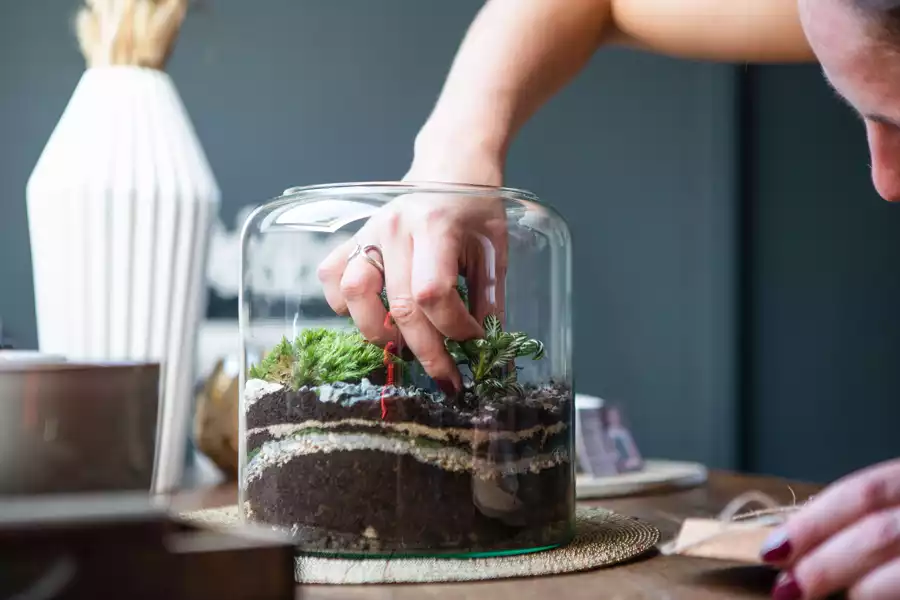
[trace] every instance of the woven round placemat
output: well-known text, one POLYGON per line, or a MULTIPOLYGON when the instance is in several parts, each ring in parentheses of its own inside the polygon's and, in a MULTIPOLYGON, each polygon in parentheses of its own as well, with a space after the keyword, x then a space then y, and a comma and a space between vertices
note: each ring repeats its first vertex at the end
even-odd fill
MULTIPOLYGON (((362 584, 454 582, 540 576, 575 572, 611 566, 638 557, 654 547, 659 540, 660 531, 650 524, 600 508, 578 506, 576 517, 576 538, 567 546, 529 554, 483 558, 379 558, 351 559, 301 555, 296 558, 295 577, 298 583, 311 584, 362 584)), ((240 527, 240 519, 236 506, 185 513, 182 517, 190 521, 216 528, 240 527)))

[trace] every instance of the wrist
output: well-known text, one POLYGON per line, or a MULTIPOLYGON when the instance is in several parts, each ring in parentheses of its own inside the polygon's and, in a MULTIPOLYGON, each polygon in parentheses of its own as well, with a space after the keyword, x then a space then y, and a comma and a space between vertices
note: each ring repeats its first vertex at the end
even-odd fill
POLYGON ((507 137, 495 128, 475 123, 469 124, 453 124, 429 121, 415 138, 413 162, 406 179, 412 179, 484 185, 501 185, 507 149, 507 137))

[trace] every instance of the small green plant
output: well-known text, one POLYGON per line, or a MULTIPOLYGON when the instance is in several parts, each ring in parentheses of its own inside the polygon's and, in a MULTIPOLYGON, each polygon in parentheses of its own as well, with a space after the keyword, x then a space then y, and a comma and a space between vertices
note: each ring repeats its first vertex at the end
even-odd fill
MULTIPOLYGON (((385 356, 400 368, 400 377, 406 381, 415 362, 406 362, 400 357, 367 341, 357 329, 347 331, 318 328, 303 330, 292 343, 285 337, 258 364, 251 367, 248 374, 252 378, 281 383, 295 388, 341 382, 358 381, 385 366, 385 356)), ((460 342, 445 338, 445 346, 457 364, 467 365, 471 373, 475 394, 486 397, 502 394, 523 395, 524 391, 517 379, 516 358, 531 356, 534 361, 544 357, 544 344, 520 332, 504 332, 498 318, 489 314, 483 321, 485 337, 460 342)), ((468 294, 465 285, 461 283, 456 288, 464 302, 468 305, 468 294)), ((382 299, 387 309, 387 298, 383 292, 382 299)))
POLYGON ((251 366, 249 372, 249 376, 254 379, 260 379, 273 382, 287 383, 290 381, 294 362, 294 350, 290 341, 284 336, 281 341, 265 355, 259 364, 251 366))
POLYGON ((504 332, 498 318, 493 315, 488 315, 483 322, 485 337, 461 342, 445 339, 445 347, 458 364, 466 364, 471 371, 476 395, 486 397, 502 393, 524 396, 524 390, 517 380, 517 370, 514 364, 515 358, 531 356, 534 361, 544 357, 544 344, 536 339, 529 339, 526 334, 519 332, 504 332))
MULTIPOLYGON (((384 350, 364 339, 360 332, 319 328, 303 330, 292 344, 286 337, 268 353, 259 364, 250 368, 249 377, 289 385, 296 389, 304 385, 313 386, 344 381, 358 381, 384 365, 384 350)), ((392 356, 392 360, 401 360, 392 356)))

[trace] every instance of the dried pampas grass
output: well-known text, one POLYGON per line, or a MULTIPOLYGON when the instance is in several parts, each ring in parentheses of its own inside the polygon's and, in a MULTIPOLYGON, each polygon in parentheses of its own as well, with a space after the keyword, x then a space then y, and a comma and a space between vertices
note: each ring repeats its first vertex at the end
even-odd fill
POLYGON ((125 65, 162 69, 168 60, 188 7, 188 0, 86 0, 76 19, 76 28, 79 45, 89 67, 125 65))

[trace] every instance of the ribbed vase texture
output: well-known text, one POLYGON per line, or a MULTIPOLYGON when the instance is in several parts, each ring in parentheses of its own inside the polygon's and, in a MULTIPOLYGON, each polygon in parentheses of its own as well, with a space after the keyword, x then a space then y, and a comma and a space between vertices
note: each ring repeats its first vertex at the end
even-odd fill
POLYGON ((188 437, 194 375, 196 333, 205 307, 204 272, 210 226, 218 208, 221 193, 175 86, 163 71, 133 67, 88 68, 79 82, 28 183, 27 198, 40 350, 79 360, 151 360, 163 363, 155 488, 160 491, 174 488, 180 480, 188 437))

